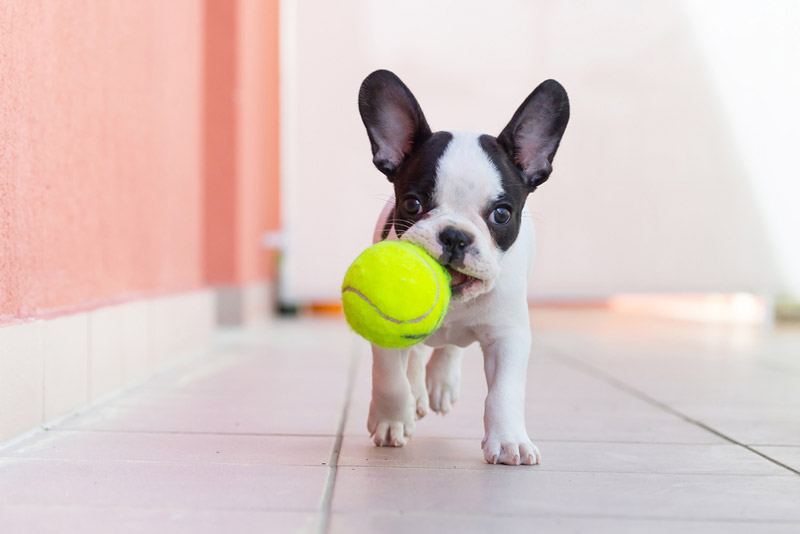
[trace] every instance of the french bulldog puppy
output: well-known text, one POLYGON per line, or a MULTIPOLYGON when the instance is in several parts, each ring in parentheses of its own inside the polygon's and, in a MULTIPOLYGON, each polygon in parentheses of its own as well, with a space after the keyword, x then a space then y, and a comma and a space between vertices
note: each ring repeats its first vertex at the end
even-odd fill
POLYGON ((544 80, 521 104, 499 136, 431 130, 414 95, 394 73, 380 69, 363 80, 358 99, 360 113, 370 141, 374 164, 394 186, 394 195, 379 217, 374 240, 399 239, 415 243, 435 258, 451 273, 452 302, 441 327, 422 343, 405 350, 389 350, 373 346, 372 395, 367 427, 376 446, 405 446, 417 419, 431 410, 446 414, 459 396, 462 349, 476 341, 482 348, 488 392, 485 402, 483 452, 486 462, 516 465, 538 465, 541 455, 527 434, 525 419, 526 373, 532 343, 527 300, 527 282, 533 254, 533 230, 530 218, 523 216, 526 200, 551 175, 552 163, 569 119, 569 101, 565 89, 555 80, 544 80))

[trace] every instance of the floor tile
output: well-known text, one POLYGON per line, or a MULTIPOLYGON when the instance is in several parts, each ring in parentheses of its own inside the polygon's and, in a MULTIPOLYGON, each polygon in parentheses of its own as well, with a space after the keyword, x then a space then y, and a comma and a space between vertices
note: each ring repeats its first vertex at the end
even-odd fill
POLYGON ((157 533, 162 534, 215 534, 223 532, 238 533, 263 532, 290 533, 311 532, 316 520, 315 514, 310 512, 286 512, 254 509, 248 510, 206 510, 159 507, 152 508, 118 507, 46 506, 0 506, 0 519, 4 534, 29 534, 33 532, 44 534, 87 532, 112 532, 119 534, 157 533))
POLYGON ((528 516, 500 516, 465 514, 422 514, 411 511, 399 513, 337 513, 332 516, 330 534, 350 534, 356 532, 391 534, 404 534, 410 532, 417 534, 484 534, 488 532, 501 532, 505 534, 527 534, 533 532, 551 533, 555 532, 604 534, 637 534, 641 533, 670 534, 677 532, 689 534, 725 533, 740 534, 751 534, 755 527, 760 534, 785 534, 796 533, 800 523, 793 522, 759 523, 756 528, 751 522, 737 521, 694 521, 663 519, 659 520, 646 520, 627 518, 589 517, 554 517, 543 514, 528 516))
POLYGON ((772 458, 800 472, 800 446, 781 446, 759 445, 755 445, 754 448, 772 458))
POLYGON ((740 442, 747 443, 769 443, 800 446, 800 406, 776 406, 750 405, 741 403, 713 404, 694 404, 689 402, 675 404, 676 408, 692 417, 701 421, 740 442))
MULTIPOLYGON (((527 410, 528 430, 533 440, 583 440, 670 443, 724 443, 719 437, 645 402, 602 381, 559 364, 534 362, 529 369, 527 410)), ((483 436, 483 405, 486 392, 479 353, 468 353, 465 357, 461 395, 451 412, 444 416, 432 413, 417 422, 413 435, 423 437, 469 438, 480 440, 483 436)), ((365 436, 370 395, 370 358, 362 358, 353 392, 345 431, 348 436, 365 436)))
MULTIPOLYGON (((631 473, 751 475, 779 475, 792 476, 788 471, 741 447, 728 444, 706 445, 633 443, 541 441, 537 443, 543 457, 542 465, 535 467, 536 471, 631 473)), ((479 440, 421 438, 415 437, 403 448, 376 448, 368 439, 345 437, 339 459, 340 466, 448 469, 479 469, 496 471, 498 467, 484 463, 479 440)))
MULTIPOLYGON (((529 408, 527 418, 528 432, 533 440, 588 441, 605 441, 702 444, 724 443, 719 437, 674 416, 655 409, 647 412, 605 412, 592 414, 574 413, 562 413, 558 405, 547 406, 541 405, 537 409, 547 413, 537 414, 529 408)), ((466 410, 460 401, 445 417, 432 413, 415 423, 414 437, 464 438, 483 439, 482 404, 478 409, 466 410)), ((346 435, 356 437, 367 435, 366 425, 368 406, 353 406, 347 419, 346 435)))
POLYGON ((64 506, 73 505, 86 507, 127 506, 140 508, 163 507, 206 509, 254 509, 288 511, 316 510, 327 473, 326 467, 312 467, 214 463, 196 464, 135 461, 65 460, 14 458, 1 458, 0 463, 0 500, 4 505, 47 506, 64 506))
POLYGON ((140 400, 136 405, 113 402, 86 412, 79 418, 64 420, 56 429, 152 432, 185 432, 331 435, 336 432, 344 391, 329 398, 312 398, 276 394, 268 398, 260 398, 257 402, 247 395, 236 395, 229 398, 199 398, 192 395, 163 395, 140 400))
POLYGON ((155 432, 165 431, 274 434, 335 434, 346 394, 348 356, 346 352, 342 359, 319 362, 318 353, 311 351, 289 354, 264 348, 247 350, 233 348, 220 355, 182 366, 111 401, 74 419, 66 420, 58 426, 63 429, 82 429, 155 432))
POLYGON ((34 435, 6 450, 0 450, 0 456, 34 459, 84 460, 113 461, 141 461, 179 463, 201 465, 211 463, 236 464, 317 466, 328 464, 335 437, 238 435, 205 434, 69 431, 50 431, 34 435))
POLYGON ((647 519, 760 520, 800 521, 800 478, 793 476, 766 476, 556 472, 527 467, 496 466, 493 470, 383 469, 351 467, 338 469, 333 505, 335 512, 380 511, 411 513, 507 515, 612 516, 647 519))

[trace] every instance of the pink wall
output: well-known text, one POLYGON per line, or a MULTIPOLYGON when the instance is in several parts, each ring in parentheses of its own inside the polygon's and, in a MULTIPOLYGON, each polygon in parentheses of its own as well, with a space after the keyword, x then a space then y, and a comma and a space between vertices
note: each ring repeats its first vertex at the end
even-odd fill
POLYGON ((278 1, 250 0, 241 0, 240 10, 239 53, 240 107, 238 160, 240 164, 240 206, 238 222, 242 243, 239 260, 238 281, 248 282, 262 279, 272 272, 273 265, 271 256, 252 244, 261 242, 264 230, 278 228, 279 214, 279 53, 279 24, 278 1))
POLYGON ((152 293, 173 292, 201 287, 208 282, 253 280, 267 277, 266 260, 253 240, 275 219, 277 195, 277 148, 266 144, 276 144, 277 121, 277 1, 242 0, 242 10, 234 10, 226 39, 236 47, 255 45, 233 69, 247 74, 241 89, 242 108, 237 108, 234 92, 218 93, 206 74, 209 18, 203 12, 238 3, 220 0, 120 1, 96 0, 81 2, 0 2, 0 229, 0 321, 62 312, 152 293), (237 37, 238 19, 243 14, 275 17, 237 37), (215 153, 206 133, 212 129, 234 140, 215 153), (221 116, 214 115, 202 101, 205 94, 220 105, 221 116), (243 109, 259 114, 257 120, 238 121, 243 109), (218 222, 206 199, 223 208, 218 222), (205 233, 216 224, 222 237, 205 233), (219 274, 213 258, 226 265, 219 274))
POLYGON ((228 285, 263 280, 272 274, 272 257, 259 246, 265 230, 277 228, 279 212, 279 185, 278 18, 278 0, 207 0, 209 16, 205 18, 205 82, 209 97, 205 101, 204 113, 208 127, 204 133, 207 194, 205 201, 205 263, 209 282, 228 285))
POLYGON ((237 176, 238 168, 236 149, 238 139, 236 98, 238 71, 238 44, 236 37, 239 21, 236 1, 208 0, 204 25, 204 75, 205 97, 203 105, 203 116, 206 126, 203 133, 203 161, 207 194, 204 199, 204 263, 206 272, 211 281, 218 283, 232 280, 239 252, 239 244, 236 238, 234 222, 238 203, 238 184, 230 177, 237 176))

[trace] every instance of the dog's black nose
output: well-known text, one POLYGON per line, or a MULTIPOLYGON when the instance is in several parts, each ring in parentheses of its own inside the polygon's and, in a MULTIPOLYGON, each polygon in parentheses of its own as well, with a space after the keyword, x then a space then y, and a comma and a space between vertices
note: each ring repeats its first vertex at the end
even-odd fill
POLYGON ((474 236, 468 233, 451 226, 445 228, 439 233, 438 238, 443 247, 444 254, 447 258, 446 263, 458 263, 463 262, 464 253, 466 249, 474 240, 474 236))

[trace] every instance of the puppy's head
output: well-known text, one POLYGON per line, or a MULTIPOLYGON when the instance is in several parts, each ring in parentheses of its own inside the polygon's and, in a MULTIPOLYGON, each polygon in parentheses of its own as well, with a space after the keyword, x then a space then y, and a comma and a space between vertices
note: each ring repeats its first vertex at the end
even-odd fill
POLYGON ((569 119, 569 102, 564 88, 554 80, 543 81, 524 101, 502 132, 497 136, 440 131, 432 132, 415 97, 397 76, 388 71, 380 70, 369 75, 362 84, 359 95, 359 109, 371 144, 374 165, 395 185, 395 205, 384 232, 393 231, 400 237, 424 248, 451 272, 454 298, 461 301, 469 300, 492 289, 499 274, 502 256, 514 243, 519 232, 522 212, 527 196, 550 177, 553 159, 569 119))

